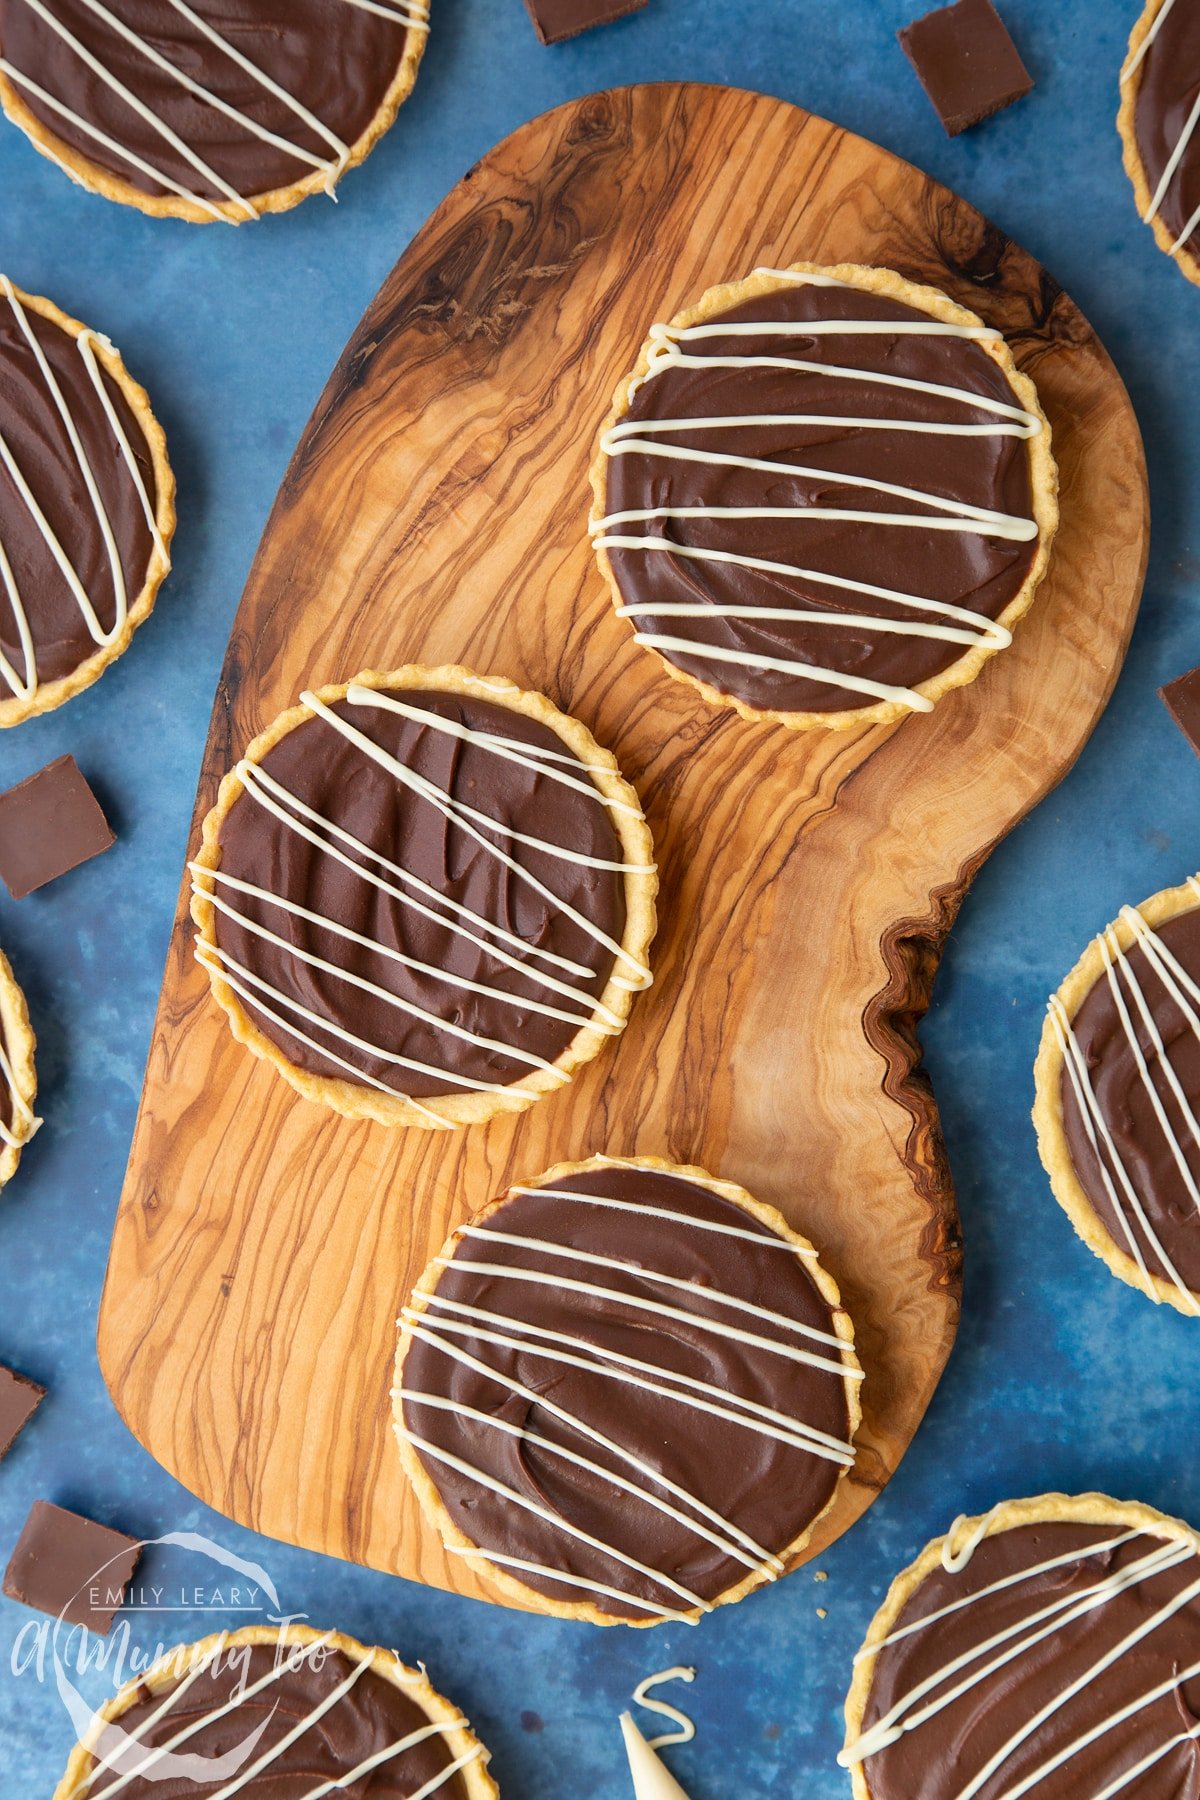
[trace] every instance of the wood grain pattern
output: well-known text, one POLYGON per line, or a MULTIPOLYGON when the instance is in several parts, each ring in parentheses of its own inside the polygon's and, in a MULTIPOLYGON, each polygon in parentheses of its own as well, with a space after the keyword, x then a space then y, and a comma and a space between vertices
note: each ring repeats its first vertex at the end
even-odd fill
POLYGON ((197 804, 199 817, 241 746, 306 685, 411 660, 463 662, 540 689, 585 721, 639 788, 660 851, 663 882, 654 989, 637 1000, 628 1031, 566 1091, 518 1117, 445 1137, 350 1123, 307 1104, 232 1040, 192 958, 183 887, 102 1306, 98 1346, 108 1387, 133 1432, 178 1478, 220 1510, 269 1534, 465 1592, 486 1591, 424 1529, 390 1439, 388 1389, 398 1304, 451 1225, 518 1177, 599 1151, 658 1153, 741 1181, 818 1241, 854 1315, 866 1376, 861 1454, 812 1555, 859 1517, 893 1472, 920 1421, 954 1338, 960 1299, 960 1243, 950 1176, 916 1038, 945 935, 969 880, 991 847, 1069 767, 1105 704, 1128 641, 1144 568, 1148 513, 1140 440, 1124 389, 1087 323, 1044 271, 968 205, 881 150, 789 105, 736 91, 667 83, 592 96, 531 122, 470 171, 404 254, 340 360, 287 473, 241 604, 216 700, 197 804), (1063 520, 1050 575, 1012 647, 929 717, 848 733, 798 735, 712 710, 664 673, 613 614, 584 535, 594 430, 649 324, 727 276, 799 259, 875 261, 942 288, 1004 330, 1046 404, 1061 470, 1063 520))

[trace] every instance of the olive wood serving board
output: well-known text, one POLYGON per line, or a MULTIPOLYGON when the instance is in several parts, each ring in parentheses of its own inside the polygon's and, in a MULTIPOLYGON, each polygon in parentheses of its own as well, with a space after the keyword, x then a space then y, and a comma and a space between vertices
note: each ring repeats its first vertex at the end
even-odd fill
POLYGON ((595 1152, 659 1154, 739 1180, 815 1239, 851 1310, 867 1375, 859 1459, 809 1554, 843 1533, 888 1482, 919 1424, 953 1343, 960 1304, 960 1241, 951 1179, 915 1033, 958 902, 990 848, 1060 779, 1087 739, 1115 682, 1137 608, 1149 529, 1142 445, 1124 387, 1087 322, 1044 270, 970 206, 887 152, 793 106, 738 90, 665 83, 596 94, 534 119, 471 169, 405 251, 339 361, 284 478, 236 619, 212 715, 192 834, 244 744, 304 688, 411 661, 461 662, 543 691, 589 726, 639 788, 658 848, 662 880, 653 990, 636 999, 628 1029, 564 1091, 519 1116, 445 1135, 349 1122, 307 1102, 233 1040, 193 958, 185 874, 102 1303, 98 1350, 111 1395, 130 1428, 158 1460, 213 1507, 269 1535, 459 1591, 495 1598, 428 1530, 402 1477, 389 1419, 395 1317, 411 1283, 454 1225, 514 1180, 595 1152), (1049 414, 1062 481, 1062 521, 1049 576, 1014 641, 972 686, 893 727, 797 735, 713 709, 634 644, 594 565, 585 530, 594 434, 651 321, 670 316, 715 281, 799 260, 877 262, 940 288, 1004 330, 1049 414))

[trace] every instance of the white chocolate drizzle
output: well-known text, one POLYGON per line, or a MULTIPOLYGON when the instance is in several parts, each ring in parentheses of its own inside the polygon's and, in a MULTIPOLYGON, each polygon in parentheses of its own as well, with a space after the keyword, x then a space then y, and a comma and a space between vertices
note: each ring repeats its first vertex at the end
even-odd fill
MULTIPOLYGON (((561 1189, 515 1186, 510 1190, 514 1195, 523 1196, 536 1193, 565 1202, 611 1209, 630 1214, 660 1219, 673 1219, 679 1216, 663 1208, 621 1200, 608 1196, 561 1189)), ((779 1248, 799 1257, 816 1258, 817 1252, 811 1245, 797 1243, 767 1231, 757 1231, 720 1222, 692 1218, 689 1223, 691 1228, 745 1240, 760 1248, 779 1248)))
POLYGON ((952 1524, 944 1539, 941 1552, 942 1567, 948 1573, 959 1573, 968 1566, 981 1542, 988 1534, 996 1509, 982 1516, 971 1530, 963 1537, 961 1542, 956 1542, 961 1528, 967 1522, 961 1514, 952 1524))
POLYGON ((671 1721, 675 1729, 646 1740, 648 1747, 653 1750, 689 1742, 695 1738, 696 1728, 693 1720, 678 1708, 664 1700, 650 1697, 650 1690, 669 1681, 680 1680, 689 1685, 695 1680, 695 1667, 675 1665, 645 1677, 635 1688, 632 1696, 634 1704, 671 1721))
MULTIPOLYGON (((500 1364, 509 1355, 534 1358, 645 1392, 845 1468, 855 1460, 852 1446, 799 1419, 701 1379, 599 1345, 583 1334, 566 1333, 448 1297, 435 1289, 404 1309, 399 1324, 418 1342, 527 1403, 526 1421, 535 1408, 634 1472, 630 1477, 524 1425, 478 1409, 457 1398, 402 1385, 393 1391, 393 1399, 470 1420, 473 1426, 495 1430, 606 1482, 631 1501, 667 1516, 757 1576, 773 1580, 785 1571, 783 1560, 628 1445, 558 1403, 551 1382, 528 1386, 500 1364), (503 1359, 484 1360, 455 1339, 507 1353, 503 1359)), ((662 1587, 663 1599, 652 1604, 626 1591, 562 1573, 557 1568, 474 1547, 463 1553, 617 1599, 659 1617, 683 1618, 712 1608, 671 1576, 580 1530, 557 1511, 502 1484, 484 1470, 419 1436, 398 1408, 398 1426, 408 1442, 428 1459, 440 1463, 662 1587), (687 1612, 670 1603, 683 1599, 687 1612)), ((505 1264, 439 1257, 439 1267, 549 1285, 557 1290, 610 1299, 615 1309, 632 1308, 668 1325, 677 1324, 799 1361, 842 1380, 861 1378, 861 1372, 846 1363, 745 1331, 710 1313, 673 1307, 613 1288, 505 1264)), ((459 1239, 492 1239, 509 1247, 626 1272, 638 1280, 688 1291, 710 1305, 727 1306, 845 1351, 842 1340, 731 1296, 640 1266, 582 1252, 549 1239, 504 1232, 487 1225, 460 1227, 459 1239)), ((512 1193, 603 1203, 604 1198, 553 1189, 519 1188, 512 1193)), ((654 1216, 669 1218, 684 1231, 699 1223, 685 1213, 646 1207, 654 1216)), ((766 1249, 774 1240, 738 1230, 766 1249)))
MULTIPOLYGON (((517 879, 536 892, 608 951, 631 972, 634 991, 649 984, 649 970, 620 944, 555 893, 505 851, 484 838, 476 825, 571 865, 625 874, 654 874, 654 864, 635 865, 590 857, 539 837, 522 834, 457 799, 452 799, 434 784, 410 769, 326 706, 314 693, 305 691, 300 701, 401 783, 427 800, 452 824, 474 840, 517 879)), ((515 744, 510 760, 521 763, 543 777, 551 773, 537 755, 518 754, 526 749, 515 744)), ((349 705, 370 708, 378 702, 375 690, 352 686, 346 696, 349 705)), ((481 746, 495 754, 493 734, 474 734, 481 746)), ((588 797, 607 807, 614 803, 596 787, 588 797)))
MULTIPOLYGON (((487 1560, 499 1567, 553 1579, 556 1583, 588 1593, 634 1605, 654 1618, 689 1624, 695 1622, 687 1615, 642 1598, 634 1600, 622 1589, 590 1579, 570 1574, 534 1561, 498 1552, 487 1552, 487 1560)), ((446 1545, 446 1554, 464 1556, 474 1556, 480 1554, 472 1547, 446 1545)))
MULTIPOLYGON (((236 901, 242 895, 368 950, 381 960, 521 1011, 533 1011, 606 1036, 621 1030, 621 1018, 572 977, 594 979, 586 966, 532 944, 446 895, 302 802, 260 765, 243 759, 235 768, 245 800, 261 806, 275 821, 408 910, 466 941, 485 957, 566 1001, 567 1007, 505 991, 502 987, 444 971, 350 928, 346 924, 233 875, 192 863, 193 892, 205 896, 216 913, 305 966, 319 970, 449 1037, 499 1054, 566 1085, 571 1076, 557 1064, 522 1047, 517 1030, 503 1040, 482 1035, 394 991, 312 952, 252 918, 236 901), (551 963, 565 973, 554 975, 538 963, 551 963)), ((529 847, 570 865, 629 875, 652 874, 654 867, 593 858, 545 839, 525 834, 452 796, 382 749, 372 738, 307 691, 300 698, 309 712, 467 837, 614 957, 613 984, 632 991, 650 984, 649 968, 510 855, 495 839, 529 847)), ((367 1040, 312 1009, 255 973, 219 943, 198 940, 196 959, 273 1025, 364 1084, 408 1101, 435 1127, 449 1127, 445 1116, 362 1069, 322 1041, 328 1036, 392 1067, 446 1080, 447 1088, 533 1100, 537 1092, 511 1083, 475 1078, 410 1058, 367 1040)), ((560 752, 472 728, 354 683, 345 698, 354 709, 390 711, 573 790, 597 805, 641 817, 634 806, 577 774, 612 774, 611 765, 585 765, 560 752)))
MULTIPOLYGON (((105 1798, 118 1793, 205 1727, 225 1717, 287 1674, 296 1672, 306 1656, 326 1647, 332 1636, 328 1632, 309 1646, 297 1646, 242 1692, 194 1721, 163 1744, 150 1747, 147 1755, 131 1767, 122 1768, 118 1779, 105 1788, 105 1798)), ((132 1730, 122 1725, 116 1733, 106 1728, 97 1745, 94 1766, 73 1791, 73 1795, 87 1792, 99 1774, 129 1761, 128 1749, 139 1743, 148 1731, 166 1715, 200 1677, 218 1664, 225 1646, 223 1637, 168 1693, 163 1703, 132 1730), (112 1740, 112 1749, 104 1749, 106 1739, 112 1740)))
POLYGON ((9 1054, 2 1017, 0 1017, 0 1074, 9 1097, 11 1117, 9 1124, 0 1118, 0 1148, 17 1148, 27 1142, 36 1132, 43 1122, 20 1091, 9 1054))
POLYGON ((1138 48, 1127 60, 1121 72, 1120 80, 1122 84, 1129 80, 1142 63, 1162 27, 1174 4, 1174 0, 1165 0, 1138 48))
MULTIPOLYGON (((502 1498, 510 1505, 532 1514, 562 1533, 592 1548, 665 1589, 684 1601, 687 1608, 709 1613, 711 1605, 672 1577, 586 1531, 554 1511, 499 1480, 477 1466, 406 1428, 407 1440, 428 1458, 443 1465, 468 1478, 484 1489, 502 1498)), ((522 1438, 527 1440, 527 1433, 520 1431, 522 1438)))
MULTIPOLYGON (((1071 1564, 1081 1564, 1140 1538, 1152 1547, 1130 1564, 1074 1592, 1060 1595, 944 1664, 901 1696, 878 1720, 838 1754, 843 1768, 861 1764, 936 1717, 958 1699, 996 1676, 1002 1686, 1009 1666, 1063 1629, 1155 1577, 1196 1558, 1192 1545, 1184 1540, 1154 1538, 1149 1532, 1137 1528, 1016 1571, 897 1630, 860 1652, 858 1660, 876 1657, 889 1646, 995 1594, 1071 1564)), ((956 1793, 955 1800, 973 1800, 1030 1737, 1074 1698, 1200 1596, 1200 1578, 1169 1599, 1038 1709, 956 1793)), ((1073 1760, 1087 1746, 1200 1673, 1199 1663, 1189 1668, 1174 1668, 1169 1677, 1102 1718, 1094 1727, 1068 1743, 1021 1780, 997 1793, 996 1800, 1020 1800, 1073 1760)), ((994 1514, 988 1514, 958 1551, 946 1551, 962 1521, 955 1522, 943 1548, 942 1564, 950 1573, 961 1573, 992 1524, 994 1514)), ((1108 1800, 1173 1749, 1198 1733, 1178 1733, 1094 1798, 1108 1800)), ((1170 1650, 1163 1649, 1164 1665, 1170 1661, 1170 1650)))
MULTIPOLYGON (((112 626, 104 627, 69 554, 39 504, 1 428, 0 463, 8 473, 19 498, 63 578, 98 649, 110 647, 124 632, 129 609, 131 583, 123 566, 113 528, 75 418, 17 291, 7 276, 0 274, 0 291, 6 299, 15 322, 34 359, 85 486, 104 549, 113 588, 114 614, 112 626)), ((73 341, 87 375, 99 399, 132 482, 155 547, 165 569, 170 563, 146 484, 111 398, 94 346, 112 351, 109 341, 84 328, 73 341)), ((19 589, 11 562, 0 537, 0 581, 20 639, 23 673, 0 651, 0 677, 15 699, 31 701, 38 689, 36 642, 28 611, 19 589)), ((135 578, 137 588, 144 578, 144 571, 135 578)))
POLYGON ((1176 1749, 1200 1739, 1200 1723, 1188 1730, 1180 1733, 1149 1753, 1129 1770, 1109 1784, 1096 1796, 1096 1800, 1113 1800, 1113 1796, 1126 1792, 1132 1783, 1176 1749))
MULTIPOLYGON (((1142 1246, 1146 1240, 1186 1310, 1200 1317, 1200 1301, 1187 1285, 1148 1218, 1145 1202, 1115 1141, 1095 1091, 1092 1072, 1061 998, 1055 993, 1049 1002, 1049 1017, 1081 1119, 1107 1197, 1144 1290, 1152 1299, 1158 1297, 1142 1246)), ((1160 1071, 1185 1122, 1193 1158, 1200 1149, 1200 1122, 1171 1062, 1145 993, 1114 928, 1110 926, 1096 940, 1121 1032, 1135 1064, 1147 1109, 1138 1116, 1155 1120, 1196 1212, 1196 1228, 1200 1234, 1200 1187, 1188 1161, 1187 1150, 1167 1112, 1138 1035, 1129 998, 1150 1041, 1154 1069, 1160 1071)), ((1200 1043, 1200 988, 1137 909, 1126 905, 1119 915, 1149 967, 1200 1043)), ((1200 905, 1200 878, 1191 876, 1188 884, 1200 905)))
POLYGON ((427 0, 345 0, 351 5, 380 17, 407 25, 410 29, 427 31, 429 27, 429 8, 427 0))
MULTIPOLYGON (((1191 107, 1143 217, 1150 223, 1158 214, 1200 122, 1200 95, 1191 107)), ((1120 77, 1123 86, 1141 66, 1172 9, 1175 0, 1165 1, 1137 49, 1127 60, 1120 77)), ((1192 235, 1200 221, 1200 206, 1186 220, 1182 230, 1170 246, 1171 255, 1177 253, 1192 235)))
MULTIPOLYGON (((583 763, 572 755, 535 744, 517 743, 496 733, 471 729, 427 709, 403 702, 388 694, 351 684, 347 694, 352 703, 371 705, 462 741, 485 747, 498 757, 526 767, 535 766, 540 774, 592 799, 598 797, 595 784, 578 778, 580 768, 588 774, 609 775, 614 773, 613 765, 583 763)), ((640 819, 642 815, 639 807, 618 797, 602 794, 598 796, 611 810, 640 819)), ((593 864, 602 868, 614 865, 593 864)))
MULTIPOLYGON (((944 436, 1033 438, 1043 430, 1037 415, 967 389, 874 370, 781 356, 692 354, 684 347, 711 339, 889 335, 953 338, 987 343, 1002 340, 994 329, 933 320, 829 319, 809 321, 715 321, 683 327, 659 323, 651 326, 647 369, 628 383, 628 403, 641 387, 671 368, 772 368, 918 392, 990 415, 986 420, 959 422, 803 413, 738 414, 659 420, 620 419, 602 434, 599 447, 607 456, 642 455, 867 490, 912 503, 914 511, 876 511, 834 506, 657 506, 613 512, 591 521, 594 547, 655 554, 737 567, 883 600, 925 616, 913 619, 884 614, 708 602, 620 605, 623 617, 740 619, 837 627, 999 649, 1012 642, 1008 629, 985 615, 935 599, 753 555, 676 541, 676 537, 628 528, 664 521, 760 519, 837 520, 869 527, 944 531, 1027 543, 1039 535, 1037 521, 863 475, 661 441, 676 435, 786 426, 922 433, 944 436)), ((933 704, 917 691, 789 657, 724 647, 659 632, 635 629, 635 640, 660 651, 808 679, 923 712, 933 704)), ((755 270, 798 285, 846 287, 841 281, 800 271, 755 270)))
MULTIPOLYGON (((896 1628, 878 1643, 859 1650, 854 1659, 856 1664, 870 1659, 886 1648, 930 1626, 979 1601, 1016 1584, 1069 1565, 1079 1560, 1080 1551, 1072 1550, 995 1581, 958 1601, 951 1602, 908 1625, 896 1628)), ((961 1516, 954 1521, 942 1546, 941 1565, 949 1573, 961 1573, 968 1566, 980 1544, 987 1535, 997 1510, 993 1508, 957 1549, 952 1548, 956 1534, 965 1522, 961 1516)), ((1132 1529, 1088 1548, 1088 1556, 1098 1556, 1120 1547, 1139 1535, 1138 1529, 1132 1529)))
MULTIPOLYGON (((672 1371, 666 1379, 680 1386, 665 1386, 651 1377, 664 1375, 656 1365, 626 1354, 618 1355, 591 1342, 524 1322, 513 1322, 508 1316, 436 1296, 427 1297, 427 1304, 452 1313, 453 1317, 434 1320, 439 1333, 466 1337, 580 1369, 600 1379, 610 1379, 690 1407, 811 1454, 821 1455, 848 1468, 853 1461, 852 1446, 763 1404, 738 1396, 727 1396, 724 1390, 700 1379, 672 1371), (498 1326, 496 1331, 485 1330, 467 1320, 498 1326), (570 1353, 571 1345, 591 1353, 583 1357, 570 1353), (505 1327, 525 1333, 521 1338, 506 1334, 505 1327)), ((408 1310, 400 1321, 430 1340, 428 1316, 408 1310)), ((466 1353, 440 1342, 436 1347, 454 1360, 467 1361, 466 1353)), ((503 1375, 493 1377, 504 1384, 503 1375)))
MULTIPOLYGON (((265 126, 249 112, 229 102, 195 79, 100 0, 81 0, 85 7, 156 69, 175 82, 189 95, 228 119, 248 135, 279 149, 304 168, 322 173, 324 190, 332 197, 353 150, 314 113, 183 0, 164 0, 174 11, 265 93, 276 100, 329 149, 325 158, 265 126)), ((56 114, 143 175, 216 220, 229 218, 221 206, 230 205, 244 220, 257 218, 257 209, 123 81, 58 18, 48 0, 22 0, 81 62, 221 197, 220 204, 196 192, 106 133, 44 89, 29 75, 0 56, 0 70, 56 114)), ((341 0, 346 4, 422 34, 429 30, 428 0, 341 0)))
MULTIPOLYGON (((767 1562, 779 1573, 783 1564, 756 1544, 752 1555, 733 1540, 735 1534, 753 1545, 753 1540, 727 1521, 719 1520, 728 1536, 712 1530, 648 1489, 614 1471, 534 1431, 449 1398, 403 1387, 393 1390, 393 1397, 470 1419, 484 1427, 499 1431, 600 1478, 702 1536, 720 1550, 754 1571, 767 1562)), ((643 1469, 651 1481, 676 1494, 693 1510, 715 1517, 711 1509, 630 1454, 626 1460, 643 1469)), ((621 1457, 626 1455, 617 1444, 563 1409, 555 1407, 556 1416, 621 1457)))
MULTIPOLYGON (((481 1226, 466 1225, 460 1228, 461 1238, 491 1241, 592 1267, 627 1273, 639 1280, 666 1286, 683 1293, 695 1293, 694 1282, 619 1259, 581 1251, 574 1247, 502 1231, 489 1224, 481 1226)), ((738 1298, 710 1290, 706 1296, 711 1302, 767 1322, 840 1351, 843 1341, 835 1334, 825 1332, 738 1298)), ((530 1279, 595 1295, 611 1291, 573 1278, 539 1273, 454 1258, 455 1266, 493 1275, 511 1275, 520 1280, 530 1279)), ((736 1329, 730 1333, 745 1342, 840 1374, 841 1364, 742 1331, 736 1329)), ((663 1306, 660 1302, 636 1300, 633 1296, 624 1296, 626 1302, 663 1316, 689 1321, 694 1317, 687 1309, 663 1306)), ((447 1267, 452 1259, 442 1258, 442 1263, 447 1267)))
MULTIPOLYGON (((198 1679, 218 1665, 227 1647, 225 1637, 167 1693, 165 1700, 134 1729, 110 1723, 99 1738, 93 1767, 72 1787, 68 1800, 86 1800, 98 1776, 118 1768, 117 1779, 103 1787, 102 1800, 109 1800, 144 1774, 150 1784, 157 1780, 156 1765, 197 1734, 232 1713, 289 1674, 296 1674, 306 1661, 327 1650, 333 1634, 325 1634, 311 1644, 297 1646, 276 1660, 267 1672, 157 1746, 135 1761, 131 1755, 149 1730, 167 1716, 198 1679)), ((350 1673, 267 1751, 212 1795, 212 1800, 231 1800, 281 1757, 343 1699, 372 1665, 372 1652, 351 1662, 350 1673)), ((358 1766, 308 1788, 297 1800, 321 1800, 438 1735, 448 1738, 451 1730, 468 1728, 466 1717, 458 1716, 444 1723, 431 1721, 362 1760, 358 1766)), ((412 1800, 422 1800, 444 1786, 459 1770, 482 1755, 482 1746, 476 1744, 420 1787, 412 1800)))

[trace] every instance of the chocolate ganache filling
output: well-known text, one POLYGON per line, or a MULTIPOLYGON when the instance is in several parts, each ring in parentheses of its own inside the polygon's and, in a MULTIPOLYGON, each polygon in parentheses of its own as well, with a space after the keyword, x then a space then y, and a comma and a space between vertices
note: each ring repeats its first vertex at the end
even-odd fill
POLYGON ((1081 1103, 1070 1054, 1064 1057, 1061 1091, 1064 1128, 1072 1164, 1090 1203, 1117 1248, 1136 1258, 1139 1252, 1150 1273, 1200 1293, 1200 1211, 1194 1193, 1200 1182, 1200 1151, 1195 1122, 1200 1116, 1200 1009, 1186 982, 1200 983, 1200 893, 1195 906, 1154 927, 1145 940, 1112 959, 1120 1004, 1105 973, 1096 980, 1070 1024, 1089 1077, 1081 1103))
POLYGON ((513 1190, 500 1208, 466 1231, 421 1311, 404 1314, 413 1335, 400 1369, 403 1427, 456 1527, 491 1560, 555 1602, 592 1603, 605 1614, 640 1621, 695 1611, 758 1572, 779 1573, 778 1557, 822 1512, 851 1456, 846 1378, 830 1305, 817 1289, 802 1254, 741 1207, 692 1182, 661 1171, 613 1166, 574 1172, 545 1189, 513 1190))
POLYGON ((1004 371, 962 327, 940 324, 907 304, 850 286, 796 279, 687 330, 663 327, 648 377, 637 386, 627 412, 603 437, 608 460, 605 516, 594 529, 639 638, 691 676, 759 710, 836 712, 890 700, 927 710, 915 687, 947 669, 977 643, 1005 644, 1009 634, 993 623, 1020 591, 1032 566, 1037 538, 1027 440, 1041 424, 1020 406, 1004 371), (883 331, 838 331, 839 323, 883 324, 883 331))
POLYGON ((104 0, 0 0, 0 49, 8 79, 30 111, 55 138, 115 178, 151 196, 168 195, 223 203, 282 190, 322 169, 333 174, 376 116, 397 75, 412 31, 424 30, 420 0, 187 0, 104 0))
POLYGON ((0 700, 32 696, 38 687, 68 676, 118 634, 146 581, 154 545, 147 510, 153 518, 157 496, 152 456, 119 384, 99 365, 90 333, 78 340, 33 309, 0 277, 0 439, 8 454, 0 453, 0 547, 9 567, 0 564, 0 700), (95 485, 94 495, 64 418, 70 419, 95 485), (119 424, 124 446, 113 427, 109 407, 119 424), (137 469, 136 479, 124 452, 126 445, 137 469))
POLYGON ((1195 229, 1200 220, 1200 137, 1196 137, 1193 110, 1200 92, 1200 9, 1190 0, 1170 0, 1160 15, 1161 23, 1128 78, 1136 79, 1135 134, 1150 195, 1150 217, 1159 217, 1173 239, 1195 249, 1195 229))
POLYGON ((621 840, 599 789, 556 731, 512 708, 462 693, 352 689, 348 696, 287 732, 258 765, 239 765, 246 787, 221 824, 214 897, 218 965, 255 1022, 298 1068, 316 1076, 355 1081, 417 1099, 513 1086, 543 1063, 552 1063, 590 1021, 616 962, 625 920, 621 840))
POLYGON ((247 1800, 303 1800, 332 1791, 348 1800, 409 1800, 419 1792, 438 1795, 440 1800, 465 1800, 467 1790, 460 1774, 450 1772, 455 1756, 441 1731, 424 1734, 431 1721, 417 1702, 369 1665, 353 1680, 358 1661, 338 1649, 300 1655, 296 1646, 228 1646, 209 1669, 166 1690, 143 1691, 118 1722, 125 1735, 136 1737, 139 1749, 80 1789, 80 1800, 96 1800, 118 1790, 124 1800, 199 1800, 235 1789, 247 1800), (209 1777, 202 1767, 232 1757, 235 1761, 209 1777), (247 1756, 236 1756, 251 1733, 262 1731, 247 1756), (172 1762, 185 1756, 200 1763, 177 1771, 172 1762), (184 1731, 188 1734, 171 1757, 166 1747, 184 1731), (141 1760, 147 1765, 144 1774, 127 1775, 141 1760), (343 1785, 341 1779, 362 1768, 363 1772, 343 1785), (318 1716, 340 1687, 346 1690, 318 1716), (419 1740, 402 1749, 397 1747, 420 1733, 419 1740))
POLYGON ((1189 1547, 1120 1525, 1063 1522, 1019 1525, 983 1539, 961 1573, 935 1568, 920 1584, 890 1629, 906 1634, 874 1655, 862 1739, 842 1759, 862 1760, 872 1800, 1003 1800, 1030 1792, 1059 1800, 1103 1800, 1118 1794, 1144 1800, 1198 1800, 1200 1788, 1200 1561, 1189 1547))

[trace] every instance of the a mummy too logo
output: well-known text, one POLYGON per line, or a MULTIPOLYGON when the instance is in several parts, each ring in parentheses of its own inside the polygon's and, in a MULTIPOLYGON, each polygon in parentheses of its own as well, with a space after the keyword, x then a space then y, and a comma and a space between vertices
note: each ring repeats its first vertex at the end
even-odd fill
POLYGON ((183 1530, 140 1542, 138 1568, 162 1569, 161 1575, 128 1581, 129 1547, 96 1569, 87 1568, 55 1616, 28 1620, 16 1633, 8 1661, 13 1677, 53 1686, 68 1714, 75 1737, 94 1756, 93 1777, 102 1767, 113 1795, 132 1782, 223 1783, 252 1772, 255 1749, 270 1725, 275 1706, 269 1690, 282 1676, 304 1664, 318 1668, 327 1653, 325 1640, 270 1643, 259 1649, 251 1676, 251 1644, 239 1640, 240 1627, 256 1625, 282 1629, 300 1623, 305 1615, 285 1613, 268 1571, 202 1534, 183 1530), (137 1721, 103 1720, 100 1708, 127 1684, 151 1674, 149 1716, 143 1703, 137 1721), (221 1754, 207 1754, 195 1741, 206 1723, 244 1708, 245 1733, 221 1731, 221 1754), (112 1613, 123 1609, 105 1636, 78 1620, 112 1613), (206 1641, 199 1657, 191 1647, 198 1638, 206 1641), (188 1642, 172 1648, 175 1635, 184 1635, 188 1642), (178 1633, 171 1631, 168 1616, 177 1618, 178 1633))

